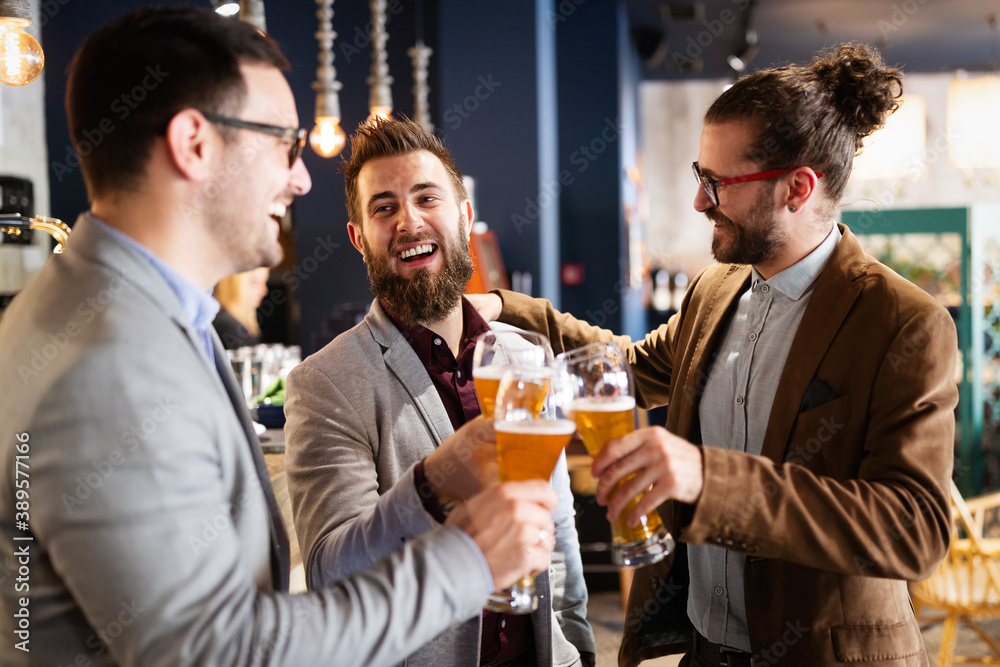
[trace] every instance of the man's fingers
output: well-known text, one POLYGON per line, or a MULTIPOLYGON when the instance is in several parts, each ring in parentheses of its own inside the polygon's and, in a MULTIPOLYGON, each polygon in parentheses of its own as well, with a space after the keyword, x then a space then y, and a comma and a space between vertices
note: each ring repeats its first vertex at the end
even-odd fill
MULTIPOLYGON (((650 439, 648 434, 637 431, 629 436, 638 436, 637 440, 641 443, 639 447, 632 447, 632 442, 623 443, 623 447, 630 447, 628 453, 607 465, 599 479, 597 490, 597 499, 600 504, 608 504, 612 492, 620 482, 629 476, 643 470, 656 467, 661 463, 664 456, 658 441, 650 439)), ((626 435, 618 441, 625 440, 626 435)))
POLYGON ((555 509, 558 503, 558 498, 554 490, 548 481, 538 480, 526 480, 528 481, 506 482, 496 488, 496 492, 505 497, 516 500, 529 501, 538 505, 545 509, 550 513, 555 509))
POLYGON ((601 478, 607 469, 643 445, 649 437, 649 429, 640 429, 608 443, 602 449, 592 462, 592 475, 596 478, 601 478))
POLYGON ((492 421, 477 417, 464 425, 427 456, 424 462, 425 473, 439 497, 449 499, 466 499, 498 481, 498 467, 496 461, 495 432, 492 421))
POLYGON ((554 526, 551 515, 557 504, 556 494, 547 482, 539 480, 522 482, 508 482, 485 490, 468 501, 448 518, 448 523, 462 529, 476 541, 484 555, 499 589, 508 586, 521 576, 547 569, 554 546, 554 526))
POLYGON ((670 495, 660 486, 654 485, 645 495, 641 501, 636 506, 627 518, 628 525, 633 527, 639 525, 640 521, 640 517, 650 514, 658 509, 660 505, 670 499, 670 495))
POLYGON ((620 484, 618 488, 609 490, 608 511, 608 516, 612 520, 618 516, 627 504, 644 492, 653 484, 662 484, 658 471, 651 468, 642 468, 634 477, 628 478, 620 484))

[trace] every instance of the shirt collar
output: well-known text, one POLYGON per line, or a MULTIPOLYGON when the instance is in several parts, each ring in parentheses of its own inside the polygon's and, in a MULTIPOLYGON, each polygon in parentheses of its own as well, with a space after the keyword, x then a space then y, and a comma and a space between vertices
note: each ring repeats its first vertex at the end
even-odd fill
POLYGON ((207 292, 199 287, 179 273, 163 260, 133 238, 110 226, 88 213, 89 219, 101 229, 147 260, 163 278, 177 297, 185 314, 196 331, 203 330, 210 326, 220 308, 219 303, 212 297, 211 292, 207 292))
MULTIPOLYGON (((380 302, 383 310, 418 354, 422 360, 431 358, 431 347, 436 334, 420 324, 408 325, 398 320, 384 304, 380 302)), ((489 326, 472 304, 464 296, 461 298, 463 314, 463 332, 459 347, 460 352, 472 341, 478 336, 489 331, 489 326)))
POLYGON ((763 281, 789 298, 794 301, 800 299, 814 282, 833 253, 842 236, 838 227, 835 223, 831 231, 821 244, 808 255, 792 266, 782 271, 765 281, 756 268, 752 266, 752 274, 751 283, 756 291, 759 282, 763 281))

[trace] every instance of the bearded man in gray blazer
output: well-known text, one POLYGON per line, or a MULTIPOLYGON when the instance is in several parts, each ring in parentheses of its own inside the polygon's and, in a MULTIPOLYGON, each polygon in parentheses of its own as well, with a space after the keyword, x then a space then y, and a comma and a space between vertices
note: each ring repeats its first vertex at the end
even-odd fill
MULTIPOLYGON (((476 336, 490 328, 462 295, 472 274, 468 243, 474 214, 457 167, 441 141, 410 120, 367 122, 352 139, 351 160, 344 166, 351 243, 364 255, 375 299, 365 320, 304 361, 289 375, 286 408, 286 463, 295 524, 305 562, 307 583, 313 588, 367 566, 396 546, 390 541, 374 539, 382 520, 376 512, 382 496, 393 493, 404 472, 417 463, 416 475, 426 474, 417 462, 432 453, 457 428, 480 413, 472 382, 472 357, 476 336)), ((404 664, 431 667, 482 665, 570 665, 594 662, 595 644, 586 616, 587 597, 564 455, 551 478, 560 500, 554 515, 556 545, 551 568, 536 579, 540 608, 529 616, 484 612, 483 616, 452 627, 410 657, 404 664)))
POLYGON ((385 559, 308 595, 288 596, 288 543, 252 424, 211 321, 218 308, 210 289, 222 276, 279 261, 278 220, 292 199, 312 186, 300 156, 304 141, 290 88, 280 70, 288 65, 275 44, 250 26, 204 8, 140 9, 87 38, 71 67, 66 105, 92 208, 78 220, 63 255, 52 258, 7 309, 0 326, 0 375, 8 384, 0 409, 0 566, 0 665, 388 665, 398 661, 454 623, 477 615, 493 589, 548 566, 556 496, 545 483, 505 485, 476 494, 439 526, 422 503, 471 479, 462 472, 460 453, 476 445, 469 431, 458 434, 421 463, 432 483, 418 488, 409 469, 375 512, 397 547, 385 559), (107 109, 138 82, 147 82, 148 98, 108 131, 107 109))

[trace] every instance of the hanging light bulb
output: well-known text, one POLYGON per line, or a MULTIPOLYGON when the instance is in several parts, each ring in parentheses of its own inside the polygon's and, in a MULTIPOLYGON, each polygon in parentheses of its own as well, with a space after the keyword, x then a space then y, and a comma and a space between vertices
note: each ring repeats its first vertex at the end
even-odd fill
POLYGON ((340 126, 340 119, 332 117, 319 117, 309 137, 310 145, 319 156, 328 158, 335 156, 340 153, 346 143, 346 134, 340 126))
POLYGON ((213 5, 216 12, 224 16, 234 16, 238 14, 240 10, 240 3, 235 1, 217 0, 213 0, 213 5))
POLYGON ((21 86, 32 82, 39 76, 44 66, 44 55, 41 47, 36 39, 24 31, 25 27, 31 24, 30 15, 30 7, 26 1, 0 2, 0 82, 13 86, 21 86))
POLYGON ((369 116, 366 122, 371 122, 377 119, 387 120, 390 119, 392 112, 392 108, 388 106, 375 106, 371 107, 369 116))
POLYGON ((316 154, 322 157, 328 158, 339 154, 346 144, 346 135, 340 127, 341 114, 338 93, 342 86, 335 76, 333 43, 337 33, 332 30, 333 0, 317 0, 317 17, 319 21, 319 30, 315 34, 320 46, 318 58, 317 80, 311 85, 317 94, 315 109, 316 124, 310 134, 310 144, 316 154))

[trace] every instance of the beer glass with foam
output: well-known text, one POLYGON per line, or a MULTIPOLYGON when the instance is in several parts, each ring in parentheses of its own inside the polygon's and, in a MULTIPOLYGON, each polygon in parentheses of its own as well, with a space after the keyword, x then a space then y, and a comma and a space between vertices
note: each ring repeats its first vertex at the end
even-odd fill
MULTIPOLYGON (((552 364, 553 356, 548 339, 543 335, 538 333, 511 329, 487 332, 477 337, 473 360, 473 380, 482 415, 488 419, 492 419, 494 414, 494 405, 501 378, 508 367, 516 365, 527 367, 544 367, 552 364)), ((541 409, 541 395, 539 399, 537 411, 541 409)))
MULTIPOLYGON (((507 369, 499 382, 494 414, 500 482, 536 479, 550 480, 563 449, 577 429, 573 422, 559 416, 555 401, 560 394, 557 388, 560 381, 551 367, 530 367, 514 366, 507 369)), ((538 606, 534 577, 530 575, 522 578, 509 589, 497 591, 490 596, 486 608, 493 611, 517 614, 532 613, 538 606)))
MULTIPOLYGON (((589 453, 595 457, 607 443, 633 431, 635 402, 631 369, 620 347, 614 343, 596 343, 558 355, 557 362, 565 365, 565 372, 569 375, 573 396, 568 410, 589 453)), ((642 498, 642 494, 629 501, 618 518, 612 522, 612 561, 620 567, 636 567, 656 562, 664 558, 674 547, 674 541, 655 510, 641 518, 638 526, 630 527, 627 522, 628 516, 642 498)), ((623 479, 612 492, 612 497, 624 483, 633 478, 634 474, 623 479)))

